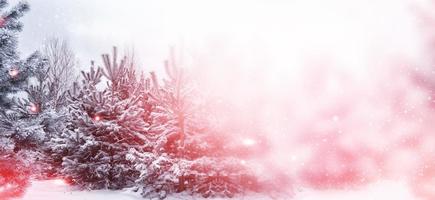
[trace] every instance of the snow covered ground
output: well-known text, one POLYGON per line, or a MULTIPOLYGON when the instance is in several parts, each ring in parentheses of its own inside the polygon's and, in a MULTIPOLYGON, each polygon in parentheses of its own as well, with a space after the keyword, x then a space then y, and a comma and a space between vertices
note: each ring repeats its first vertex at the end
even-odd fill
MULTIPOLYGON (((383 200, 387 199, 402 200, 420 200, 411 193, 405 183, 386 181, 379 182, 358 190, 338 191, 322 191, 302 190, 298 191, 293 199, 296 200, 383 200)), ((137 195, 126 192, 100 191, 73 191, 66 185, 58 181, 44 181, 34 182, 23 197, 16 200, 50 200, 54 199, 59 200, 143 200, 143 198, 137 196, 137 195)), ((235 198, 233 199, 254 200, 263 200, 272 199, 272 198, 260 195, 250 195, 245 197, 235 198)), ((178 199, 185 200, 197 200, 202 198, 197 197, 179 196, 169 197, 168 200, 174 200, 178 199)), ((287 197, 279 197, 274 199, 290 199, 287 197)))
MULTIPOLYGON (((74 191, 68 186, 61 182, 57 180, 50 181, 43 181, 33 182, 32 184, 23 197, 16 199, 17 200, 78 200, 144 200, 144 198, 126 191, 104 191, 106 190, 98 191, 74 191)), ((195 200, 202 199, 204 198, 187 196, 177 195, 178 196, 168 197, 167 200, 195 200)), ((259 195, 250 195, 249 197, 239 198, 240 199, 250 200, 265 199, 271 199, 267 197, 259 195)), ((219 200, 217 197, 213 200, 219 200)))

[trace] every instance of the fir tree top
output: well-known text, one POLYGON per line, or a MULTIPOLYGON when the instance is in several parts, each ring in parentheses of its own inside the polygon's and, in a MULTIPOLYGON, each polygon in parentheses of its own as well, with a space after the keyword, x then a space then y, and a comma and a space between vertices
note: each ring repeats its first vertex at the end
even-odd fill
POLYGON ((12 67, 7 65, 13 65, 18 60, 17 45, 17 35, 22 29, 23 25, 19 20, 29 9, 29 4, 21 2, 10 10, 5 12, 4 10, 8 3, 6 0, 0 0, 0 58, 2 69, 12 67))
POLYGON ((18 34, 22 29, 23 25, 20 21, 21 17, 29 10, 29 6, 26 2, 21 2, 6 11, 8 4, 7 0, 0 0, 0 108, 5 109, 10 109, 11 103, 11 99, 7 98, 8 94, 14 93, 19 91, 23 91, 23 87, 28 83, 28 78, 32 76, 32 74, 42 68, 44 64, 44 59, 40 56, 38 52, 33 53, 30 57, 25 60, 21 60, 17 49, 18 45, 18 34))

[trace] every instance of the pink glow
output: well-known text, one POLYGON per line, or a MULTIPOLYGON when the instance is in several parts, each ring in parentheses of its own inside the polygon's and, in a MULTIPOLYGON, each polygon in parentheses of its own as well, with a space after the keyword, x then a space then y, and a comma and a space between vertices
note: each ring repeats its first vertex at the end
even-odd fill
POLYGON ((35 113, 35 114, 39 112, 39 106, 37 104, 31 103, 30 106, 29 110, 33 113, 35 113))
POLYGON ((9 72, 9 74, 12 78, 16 77, 19 73, 19 70, 15 69, 11 69, 9 72))
POLYGON ((101 121, 101 117, 99 115, 95 115, 97 116, 94 116, 94 121, 101 121))
POLYGON ((56 179, 52 181, 53 183, 53 184, 61 186, 68 185, 65 180, 61 179, 56 179))

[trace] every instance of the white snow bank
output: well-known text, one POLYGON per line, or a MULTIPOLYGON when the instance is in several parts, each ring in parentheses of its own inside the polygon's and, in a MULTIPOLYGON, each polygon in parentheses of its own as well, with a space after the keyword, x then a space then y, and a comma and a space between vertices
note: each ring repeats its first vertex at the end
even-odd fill
POLYGON ((52 180, 48 181, 41 181, 33 182, 24 195, 24 196, 16 200, 133 200, 144 199, 125 193, 121 192, 105 191, 72 191, 69 186, 57 180, 52 180))
MULTIPOLYGON (((302 190, 297 192, 293 200, 383 200, 387 199, 402 200, 420 200, 414 196, 405 183, 386 181, 382 181, 358 190, 348 190, 326 191, 302 190)), ((58 181, 52 180, 50 181, 41 181, 33 182, 31 186, 27 191, 25 195, 17 200, 144 200, 144 199, 134 194, 128 192, 101 191, 73 191, 66 185, 58 181)), ((242 198, 234 198, 232 199, 255 200, 265 200, 272 199, 262 195, 250 195, 242 198)), ((170 200, 198 200, 202 198, 177 195, 167 199, 170 200)), ((289 199, 288 197, 284 198, 274 198, 277 199, 289 199)), ((215 200, 222 199, 217 197, 215 200)))
MULTIPOLYGON (((146 200, 136 194, 125 191, 109 191, 105 190, 95 191, 76 191, 72 190, 69 186, 58 180, 52 180, 48 181, 39 181, 33 182, 26 192, 23 197, 16 199, 17 200, 146 200)), ((198 200, 203 198, 198 197, 194 197, 183 195, 176 194, 178 195, 172 196, 167 198, 167 200, 198 200)), ((262 195, 251 195, 246 197, 238 199, 252 200, 260 199, 265 200, 271 199, 262 195)), ((212 200, 218 200, 222 198, 216 198, 212 200)), ((237 199, 239 198, 232 198, 237 199)))

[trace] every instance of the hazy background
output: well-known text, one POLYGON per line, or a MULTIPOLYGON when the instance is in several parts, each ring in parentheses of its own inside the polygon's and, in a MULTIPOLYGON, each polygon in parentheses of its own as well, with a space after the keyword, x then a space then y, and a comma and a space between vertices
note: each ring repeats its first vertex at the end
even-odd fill
MULTIPOLYGON (((168 54, 168 47, 175 44, 179 62, 192 71, 206 94, 218 102, 214 108, 222 123, 222 128, 240 140, 266 138, 270 146, 267 152, 255 159, 266 166, 296 177, 312 173, 323 173, 338 174, 350 171, 367 180, 383 177, 399 177, 408 181, 423 166, 434 166, 429 172, 435 172, 435 166, 432 162, 435 150, 432 125, 435 121, 431 80, 430 76, 434 74, 429 45, 430 32, 422 12, 430 16, 434 7, 427 0, 343 0, 235 1, 223 0, 217 1, 87 0, 29 0, 32 10, 24 18, 25 28, 22 34, 20 46, 23 53, 27 54, 40 46, 49 35, 68 39, 84 69, 91 59, 99 61, 101 53, 109 52, 112 45, 135 49, 143 70, 161 70, 162 61, 168 54)), ((349 177, 337 175, 337 182, 349 183, 349 177)))

